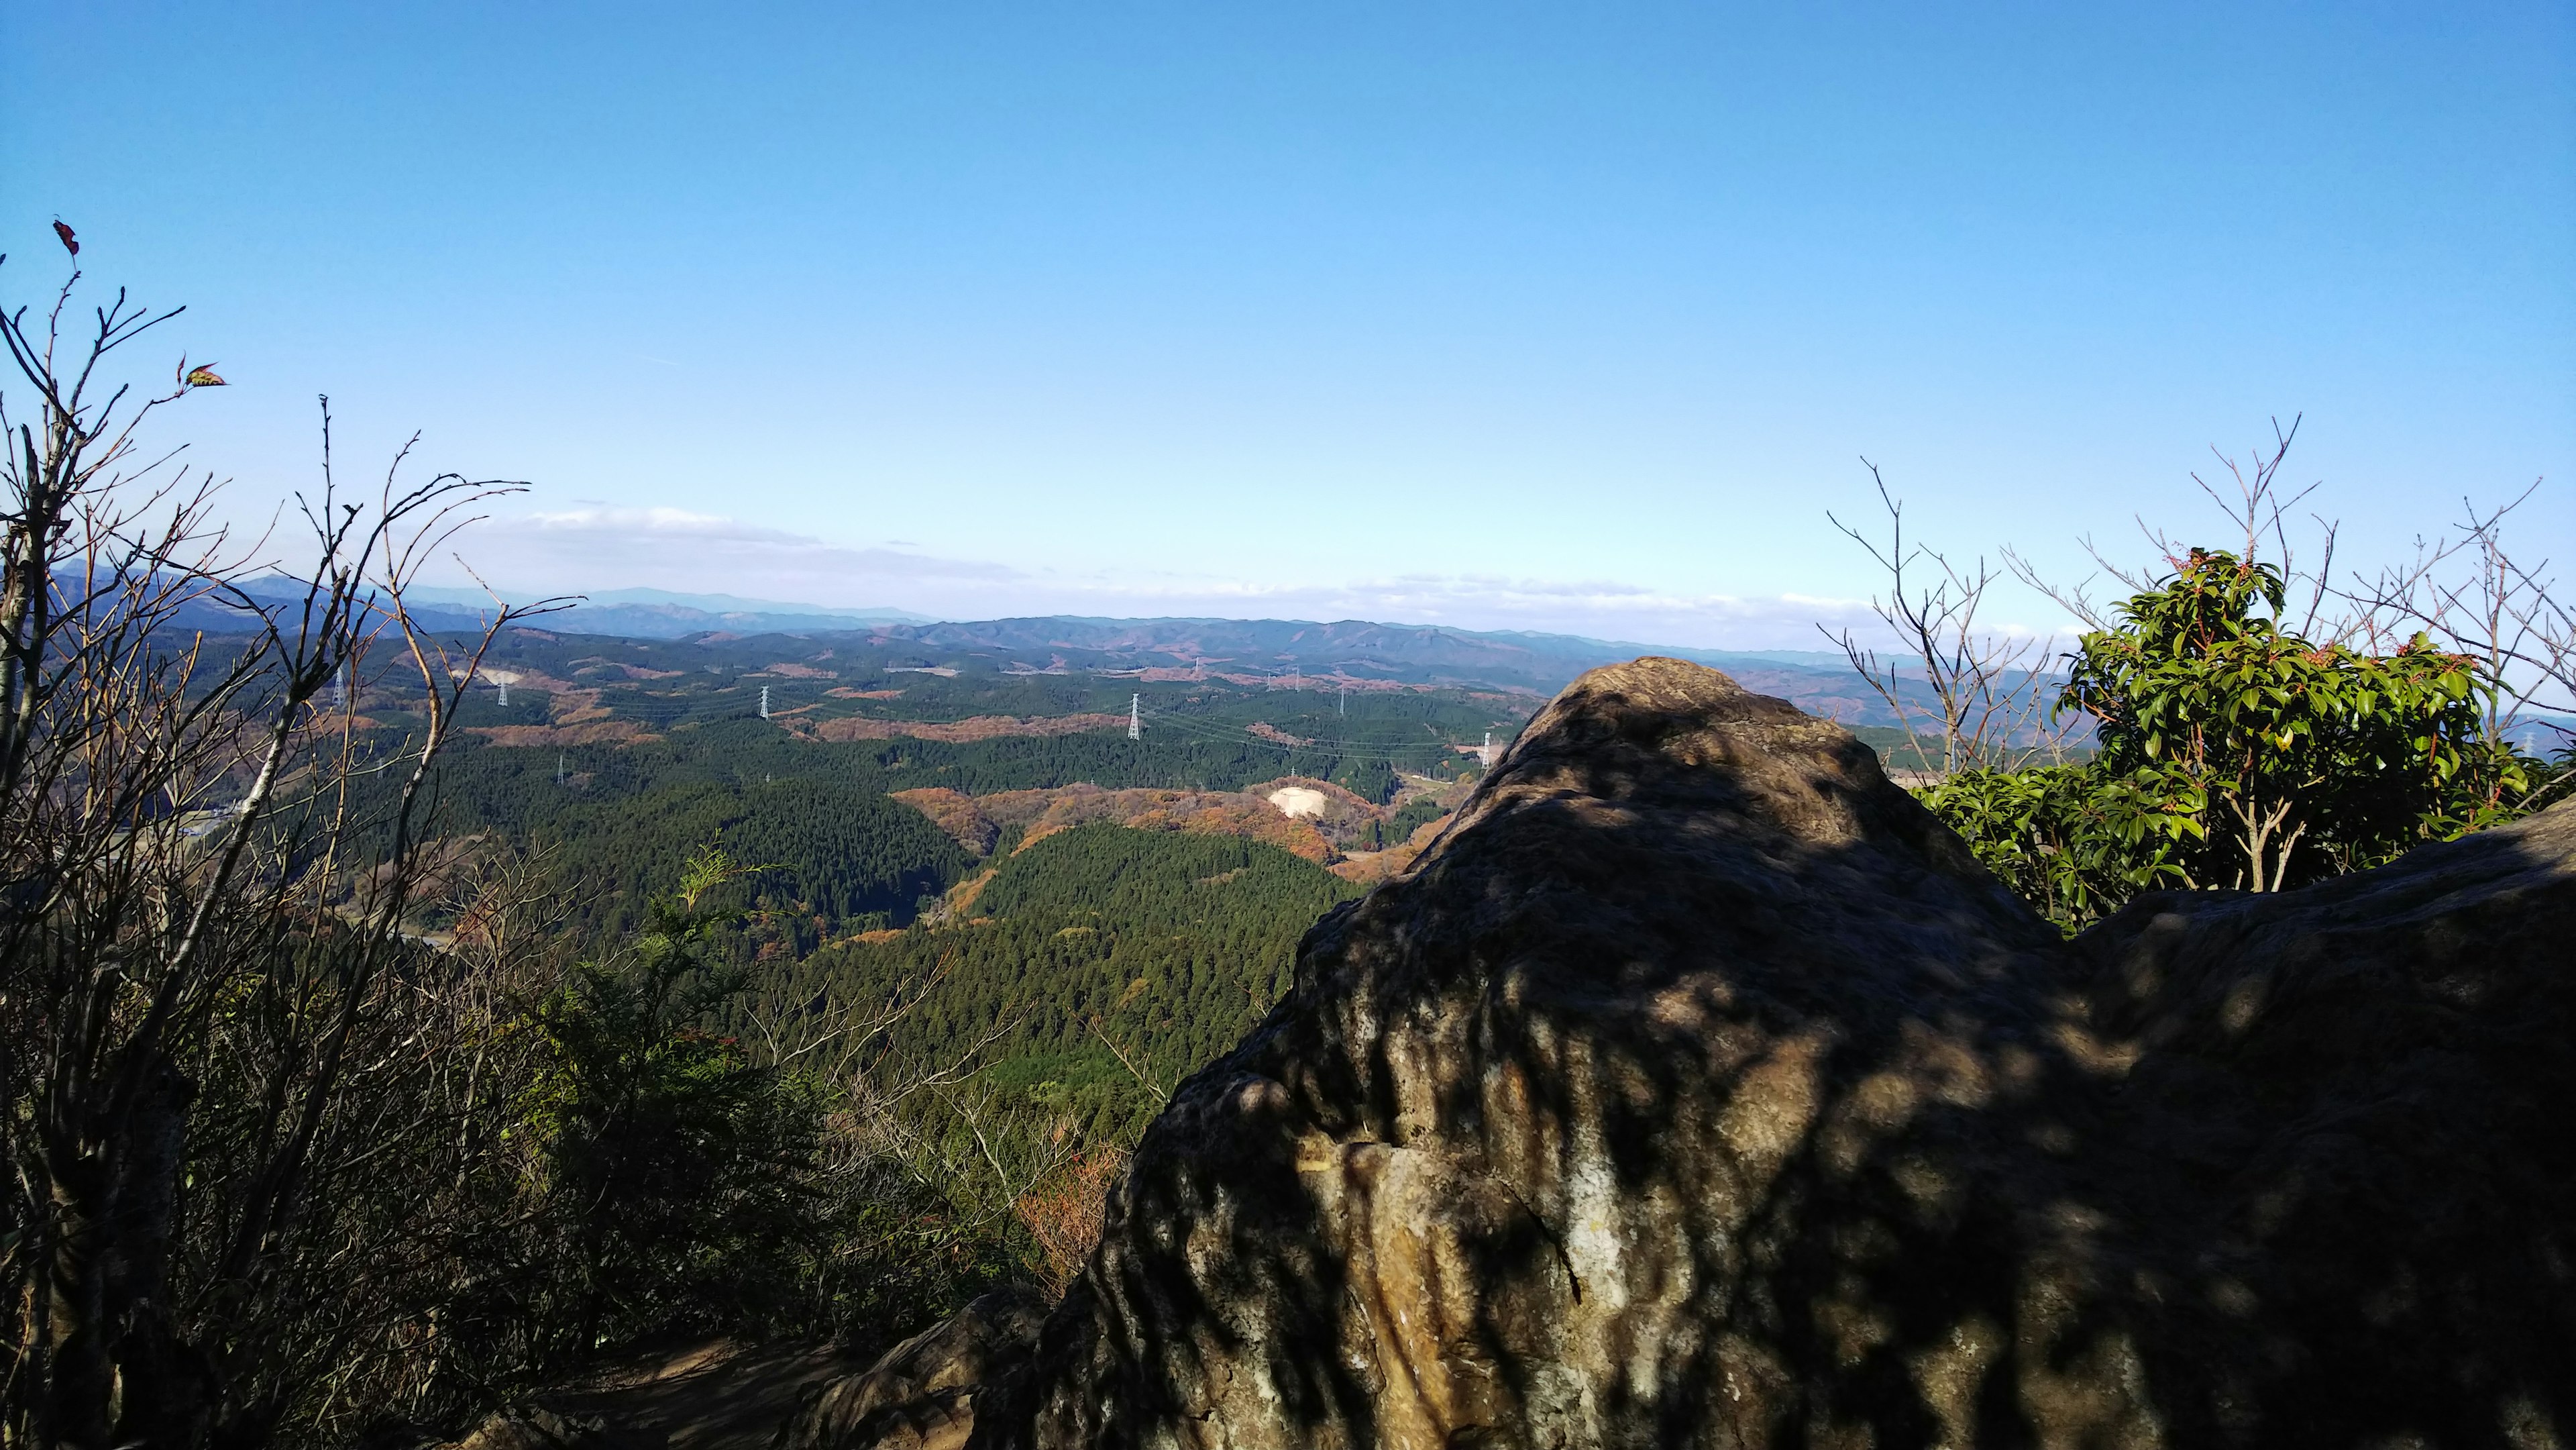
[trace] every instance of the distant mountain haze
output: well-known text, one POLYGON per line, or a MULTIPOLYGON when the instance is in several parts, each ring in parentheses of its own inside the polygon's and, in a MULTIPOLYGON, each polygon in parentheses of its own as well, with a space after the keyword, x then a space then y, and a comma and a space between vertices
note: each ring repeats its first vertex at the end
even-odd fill
MULTIPOLYGON (((1723 670, 1746 687, 1851 726, 1897 727, 1896 715, 1835 651, 1705 649, 1526 631, 1485 631, 1364 621, 1192 618, 1125 619, 1059 615, 945 622, 890 608, 839 610, 806 604, 638 588, 599 592, 526 623, 549 634, 715 643, 775 636, 818 641, 846 640, 908 659, 907 667, 984 674, 1136 674, 1171 680, 1188 672, 1290 688, 1397 686, 1495 690, 1520 695, 1550 695, 1590 668, 1647 655, 1684 659, 1723 670)), ((423 587, 408 593, 414 617, 437 631, 479 631, 490 615, 490 595, 466 589, 423 587)), ((179 628, 236 634, 246 626, 243 612, 210 599, 181 613, 179 628)), ((2552 748, 2565 719, 2545 714, 2529 717, 2513 737, 2529 748, 2552 748)), ((285 576, 269 576, 245 586, 253 597, 284 603, 301 596, 303 585, 285 576)), ((1939 718, 1927 684, 1906 680, 1918 730, 1939 718)), ((512 591, 504 601, 527 604, 541 598, 512 591)))
MULTIPOLYGON (((631 588, 547 596, 516 590, 501 591, 502 602, 522 606, 553 598, 575 601, 530 623, 552 632, 648 639, 682 639, 719 631, 736 635, 865 632, 887 639, 909 639, 927 648, 1001 651, 1017 658, 1065 650, 1126 658, 1155 656, 1154 665, 1190 667, 1201 661, 1234 673, 1331 675, 1340 669, 1359 679, 1452 680, 1457 683, 1552 691, 1595 664, 1654 653, 1725 666, 1778 666, 1837 674, 1849 671, 1841 655, 1832 651, 1712 650, 1526 631, 1485 631, 1352 620, 1330 622, 1194 617, 1127 619, 1061 615, 949 622, 890 607, 850 609, 733 596, 631 588)), ((405 593, 416 617, 440 629, 475 627, 491 613, 493 594, 469 588, 417 586, 405 593)), ((303 584, 274 574, 246 586, 255 598, 284 600, 301 595, 303 584)), ((238 616, 227 609, 212 617, 229 622, 238 616)))
MULTIPOLYGON (((640 587, 569 594, 584 632, 643 638, 672 638, 707 629, 761 632, 821 628, 861 628, 880 623, 931 623, 933 617, 890 607, 844 608, 749 598, 721 593, 699 594, 640 587)), ((419 586, 408 592, 417 603, 488 608, 493 595, 478 589, 419 586)), ((546 596, 525 596, 521 590, 501 591, 506 603, 531 603, 546 596)), ((558 623, 574 617, 569 611, 558 623)))

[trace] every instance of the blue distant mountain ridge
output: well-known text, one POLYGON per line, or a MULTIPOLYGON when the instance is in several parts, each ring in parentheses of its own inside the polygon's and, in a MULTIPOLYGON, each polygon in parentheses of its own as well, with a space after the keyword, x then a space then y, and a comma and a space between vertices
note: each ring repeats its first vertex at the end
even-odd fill
MULTIPOLYGON (((645 639, 857 636, 920 667, 1089 672, 1182 667, 1239 675, 1329 677, 1550 694, 1589 668, 1650 653, 1677 657, 1723 669, 1747 688, 1793 701, 1813 713, 1857 725, 1894 725, 1897 719, 1836 651, 1714 650, 1528 631, 1484 631, 1351 620, 1332 622, 1181 617, 1130 619, 1062 615, 948 622, 892 608, 843 609, 725 595, 624 588, 593 593, 528 623, 549 633, 645 639)), ((492 611, 490 595, 471 589, 417 588, 408 595, 415 618, 441 632, 480 630, 492 611)), ((2527 749, 2559 749, 2576 719, 2546 715, 2526 719, 2513 737, 2527 749)), ((249 624, 245 612, 210 604, 191 607, 178 626, 215 633, 240 632, 249 624)), ((249 583, 253 597, 282 604, 302 597, 303 584, 282 575, 249 583)), ((1928 688, 1909 680, 1907 693, 1930 705, 1928 688)))
MULTIPOLYGON (((1830 706, 1847 703, 1853 719, 1876 713, 1840 655, 1824 651, 1724 651, 1653 645, 1529 631, 1486 631, 1377 622, 1054 616, 947 622, 892 608, 843 609, 725 595, 624 588, 581 596, 527 623, 548 632, 644 639, 862 634, 878 645, 909 648, 928 666, 962 653, 1021 668, 1124 669, 1199 665, 1231 673, 1326 675, 1550 693, 1592 666, 1648 654, 1672 655, 1727 669, 1752 687, 1830 706)), ((480 629, 493 612, 491 594, 467 588, 417 587, 406 594, 415 619, 441 631, 480 629)), ((180 625, 219 634, 248 628, 246 612, 210 603, 194 607, 180 625)), ((304 584, 282 574, 251 581, 245 590, 267 606, 300 600, 304 584)), ((508 603, 534 603, 534 597, 508 590, 508 603)))
MULTIPOLYGON (((930 617, 888 607, 838 608, 716 594, 690 594, 646 587, 589 592, 570 608, 550 616, 550 629, 636 638, 679 638, 716 630, 748 634, 860 629, 888 623, 928 624, 930 617)), ((417 605, 433 605, 474 614, 489 612, 491 596, 478 589, 424 587, 411 590, 409 596, 417 605)), ((533 602, 511 591, 503 597, 513 603, 533 602)))

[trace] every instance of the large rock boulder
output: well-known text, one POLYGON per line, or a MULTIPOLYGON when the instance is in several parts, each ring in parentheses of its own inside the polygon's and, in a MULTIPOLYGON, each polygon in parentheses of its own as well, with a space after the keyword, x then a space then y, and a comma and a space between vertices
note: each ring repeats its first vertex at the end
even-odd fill
POLYGON ((2576 816, 2566 809, 2360 877, 2281 897, 2157 898, 2069 945, 2009 895, 1843 731, 1692 664, 1651 658, 1587 674, 1540 714, 1420 863, 1309 933, 1292 992, 1241 1047, 1188 1081, 1143 1140, 1090 1270, 1049 1319, 1035 1360, 980 1395, 974 1443, 995 1446, 1339 1446, 2561 1444, 2576 1438, 2575 1082, 2576 816))

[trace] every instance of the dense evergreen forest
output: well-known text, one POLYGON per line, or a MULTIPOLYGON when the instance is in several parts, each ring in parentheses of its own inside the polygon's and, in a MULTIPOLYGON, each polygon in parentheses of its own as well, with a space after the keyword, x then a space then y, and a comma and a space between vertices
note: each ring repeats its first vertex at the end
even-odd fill
POLYGON ((744 1033, 758 1016, 793 1038, 804 1023, 833 1020, 835 1009, 919 996, 919 1006, 887 1030, 884 1049, 917 1070, 971 1061, 1020 1108, 1070 1118, 1092 1142, 1131 1142, 1165 1092, 1187 1073, 1233 1045, 1287 988, 1297 940, 1320 915, 1359 890, 1313 864, 1264 843, 1093 824, 1049 835, 1003 861, 957 916, 880 939, 841 943, 767 971, 726 1010, 725 1030, 744 1033))
MULTIPOLYGON (((582 722, 615 721, 656 733, 685 725, 758 717, 765 690, 772 720, 795 732, 841 720, 945 724, 974 719, 1126 715, 1138 699, 1152 732, 1229 734, 1258 721, 1299 739, 1420 755, 1427 761, 1492 729, 1507 734, 1543 699, 1535 693, 1272 674, 1253 662, 1213 661, 1194 671, 1099 672, 1063 667, 1033 669, 1026 661, 975 652, 939 658, 873 644, 865 635, 708 637, 686 640, 626 640, 513 628, 495 638, 467 700, 469 726, 562 724, 576 710, 582 722)), ((362 676, 363 708, 390 724, 418 705, 418 684, 391 667, 362 676)))
MULTIPOLYGON (((970 797, 1077 786, 1228 793, 1292 775, 1329 781, 1387 809, 1358 833, 1359 849, 1403 842, 1456 798, 1422 783, 1473 775, 1479 765, 1459 748, 1515 729, 1528 704, 1455 691, 1304 692, 1191 681, 1151 686, 1050 677, 870 676, 869 717, 927 722, 1096 715, 1150 693, 1142 740, 1117 727, 972 739, 827 739, 755 713, 757 700, 705 667, 685 688, 606 690, 595 696, 467 686, 451 708, 457 730, 432 773, 429 817, 459 863, 517 852, 557 903, 565 940, 588 958, 613 964, 652 924, 655 905, 709 847, 741 867, 693 947, 724 974, 699 1025, 786 1054, 823 1047, 834 1028, 892 1001, 902 1006, 869 1050, 879 1076, 950 1075, 1023 1139, 1041 1130, 1112 1148, 1133 1140, 1169 1086, 1237 1040, 1285 989, 1297 940, 1316 918, 1360 888, 1274 844, 1092 823, 1024 839, 1017 825, 971 851, 891 793, 936 785, 970 797), (652 727, 608 738, 509 744, 578 708, 652 727)), ((363 750, 394 760, 425 722, 395 690, 366 688, 363 750)), ((935 1136, 960 1131, 949 1102, 932 1096, 907 1100, 914 1127, 935 1136)), ((556 652, 670 654, 669 643, 537 640, 556 652)), ((434 937, 460 927, 471 893, 445 892, 422 915, 434 937)), ((361 790, 393 791, 397 774, 361 777, 361 790)), ((573 659, 518 659, 520 666, 568 667, 573 659)))
MULTIPOLYGON (((582 883, 580 919, 603 944, 636 927, 646 897, 673 879, 690 849, 719 840, 740 859, 781 868, 764 876, 756 905, 788 922, 800 954, 834 933, 910 924, 925 902, 963 879, 972 859, 917 812, 887 798, 890 792, 934 784, 972 795, 1072 785, 1234 791, 1293 773, 1371 789, 1354 792, 1381 801, 1398 790, 1386 760, 1324 756, 1253 741, 1153 738, 1131 742, 1120 732, 949 742, 910 739, 837 743, 803 740, 753 718, 682 727, 657 740, 551 748, 491 745, 463 735, 435 775, 441 831, 459 837, 494 831, 548 853, 567 877, 582 883)), ((1415 806, 1397 813, 1397 838, 1431 816, 1415 806)))

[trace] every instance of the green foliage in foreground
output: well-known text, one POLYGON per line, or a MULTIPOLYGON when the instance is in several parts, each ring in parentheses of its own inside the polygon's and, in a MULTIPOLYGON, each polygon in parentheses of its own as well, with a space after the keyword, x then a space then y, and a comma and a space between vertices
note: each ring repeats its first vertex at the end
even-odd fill
POLYGON ((870 1004, 919 995, 919 1005, 890 1029, 887 1047, 901 1060, 930 1067, 974 1056, 986 1083, 1004 1088, 1020 1109, 1070 1120, 1094 1140, 1131 1141, 1158 1103, 1157 1092, 1234 1045, 1288 987, 1296 943, 1317 917, 1360 890, 1308 861, 1265 843, 1092 824, 1046 836, 1004 860, 961 921, 914 929, 894 940, 836 946, 774 969, 743 1006, 816 1021, 841 1004, 870 1004))
POLYGON ((812 1177, 819 1139, 818 1096, 797 1080, 751 1061, 736 1039, 707 1033, 693 1025, 740 989, 740 977, 704 957, 709 937, 736 914, 710 905, 709 895, 741 873, 720 855, 707 851, 689 862, 679 893, 651 899, 649 928, 623 959, 579 964, 536 1015, 550 1050, 527 1102, 528 1121, 546 1149, 548 1199, 565 1213, 565 1326, 582 1345, 612 1342, 665 1325, 675 1313, 716 1325, 738 1322, 793 1280, 801 1243, 814 1237, 812 1177))
POLYGON ((2303 639, 2280 624, 2284 582, 2270 567, 2196 549, 2176 575, 2119 606, 2119 627, 2083 636, 2057 708, 2089 714, 2098 727, 2100 751, 2084 765, 1962 772, 1917 794, 2022 896, 2070 932, 2100 918, 2140 891, 2164 887, 2278 890, 2387 862, 2411 847, 2508 820, 2531 807, 2545 769, 2482 734, 2483 708, 2494 688, 2470 660, 2434 649, 2420 636, 2384 658, 2303 639))
POLYGON ((577 965, 529 1014, 543 1047, 515 1108, 535 1161, 519 1221, 536 1241, 518 1256, 528 1267, 505 1307, 530 1369, 579 1362, 596 1350, 672 1333, 833 1333, 858 1346, 879 1346, 1009 1272, 1008 1244, 893 1156, 889 1145, 854 1131, 841 1083, 707 1028, 739 1002, 746 976, 710 953, 740 913, 721 904, 737 882, 762 873, 703 848, 684 865, 679 891, 650 899, 648 928, 621 954, 577 965))

